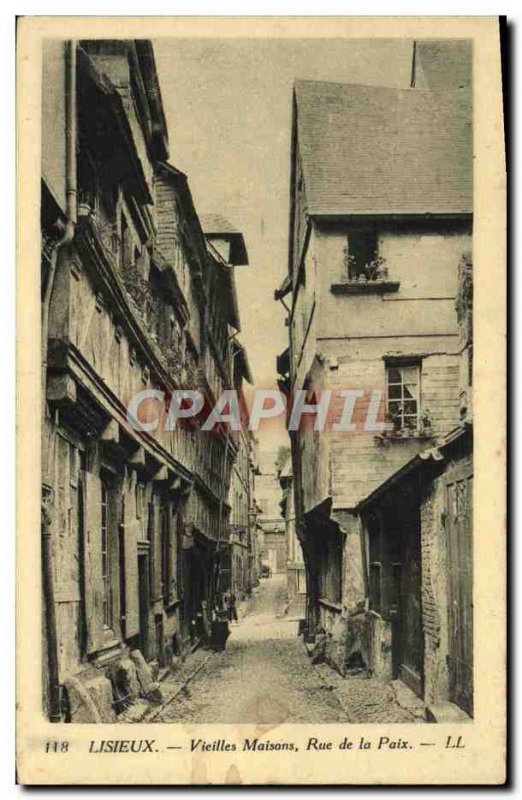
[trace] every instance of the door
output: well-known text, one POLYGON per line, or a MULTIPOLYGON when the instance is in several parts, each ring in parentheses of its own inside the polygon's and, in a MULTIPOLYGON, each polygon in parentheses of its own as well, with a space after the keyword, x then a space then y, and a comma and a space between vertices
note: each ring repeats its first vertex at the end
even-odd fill
POLYGON ((417 509, 410 511, 404 521, 403 536, 402 577, 400 595, 401 634, 402 638, 402 663, 400 673, 401 680, 419 696, 423 696, 424 643, 422 623, 422 598, 420 521, 417 509))
POLYGON ((149 633, 148 629, 149 623, 149 573, 148 556, 145 554, 139 554, 138 559, 138 574, 139 596, 139 610, 140 632, 140 648, 145 659, 147 660, 149 656, 149 633))
POLYGON ((473 566, 472 505, 472 493, 473 477, 468 471, 455 472, 455 480, 447 483, 447 529, 448 577, 449 652, 448 656, 450 699, 470 715, 473 716, 473 595, 472 588, 473 566))
POLYGON ((392 632, 392 674, 394 679, 400 677, 401 666, 403 662, 404 645, 403 640, 403 606, 402 583, 402 563, 394 563, 392 567, 393 591, 393 601, 390 608, 390 616, 392 632))

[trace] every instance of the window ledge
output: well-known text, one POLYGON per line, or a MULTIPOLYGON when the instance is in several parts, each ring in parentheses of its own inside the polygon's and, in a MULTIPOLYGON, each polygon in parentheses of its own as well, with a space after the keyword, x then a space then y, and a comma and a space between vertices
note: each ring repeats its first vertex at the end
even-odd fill
POLYGON ((390 432, 386 432, 379 434, 377 438, 395 441, 425 440, 430 440, 435 438, 434 432, 426 432, 416 431, 411 434, 407 435, 399 433, 390 432))
POLYGON ((336 295, 365 294, 379 294, 397 292, 400 287, 400 281, 377 280, 362 282, 354 280, 340 283, 332 283, 329 290, 336 295))
POLYGON ((331 601, 324 598, 319 598, 319 604, 336 612, 341 613, 343 608, 342 604, 331 601))
POLYGON ((117 656, 121 656, 121 654, 124 649, 124 645, 122 641, 116 638, 112 638, 100 645, 91 658, 93 664, 97 666, 102 666, 113 659, 117 656))

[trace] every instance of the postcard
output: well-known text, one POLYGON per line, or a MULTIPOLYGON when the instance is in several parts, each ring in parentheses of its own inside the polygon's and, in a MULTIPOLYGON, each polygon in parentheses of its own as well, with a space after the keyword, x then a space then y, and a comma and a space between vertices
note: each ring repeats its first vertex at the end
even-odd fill
POLYGON ((22 785, 143 784, 197 785, 502 784, 506 779, 506 183, 500 26, 497 17, 22 17, 18 25, 18 287, 17 775, 22 785))

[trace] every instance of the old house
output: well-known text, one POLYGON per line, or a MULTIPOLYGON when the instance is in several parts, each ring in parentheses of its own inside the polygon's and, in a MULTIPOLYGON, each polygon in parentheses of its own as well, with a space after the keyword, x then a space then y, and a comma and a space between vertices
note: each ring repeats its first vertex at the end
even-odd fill
POLYGON ((253 498, 252 480, 253 470, 250 454, 251 442, 247 424, 243 382, 253 382, 246 351, 235 335, 240 329, 240 320, 234 276, 234 268, 248 265, 248 255, 242 234, 223 216, 216 214, 207 214, 200 217, 207 244, 208 256, 219 282, 216 286, 216 295, 210 298, 210 313, 213 319, 212 330, 216 333, 212 350, 213 367, 207 371, 215 377, 211 396, 217 399, 224 389, 233 389, 236 393, 241 424, 240 430, 227 430, 224 444, 234 459, 229 481, 221 490, 227 492, 226 502, 227 510, 226 536, 222 538, 219 568, 218 589, 222 591, 232 587, 236 594, 243 595, 251 591, 250 562, 251 547, 250 524, 250 505, 253 498), (224 328, 219 316, 226 311, 224 328))
MULTIPOLYGON (((374 551, 373 534, 363 527, 363 505, 373 492, 423 452, 442 441, 459 420, 462 341, 456 308, 460 265, 472 248, 472 162, 470 77, 460 80, 465 68, 451 74, 459 81, 441 86, 446 69, 437 64, 436 50, 417 45, 413 53, 412 85, 403 89, 309 81, 296 82, 293 98, 289 271, 276 295, 289 308, 289 352, 278 359, 281 376, 294 396, 302 389, 311 407, 297 430, 291 433, 297 532, 302 545, 307 574, 307 622, 309 636, 320 625, 334 634, 331 660, 342 672, 354 661, 369 661, 373 634, 363 617, 372 595, 373 613, 400 588, 403 611, 400 617, 402 651, 395 654, 394 676, 404 677, 416 692, 422 691, 423 603, 419 497, 410 485, 404 500, 404 517, 400 523, 381 503, 378 513, 387 520, 388 534, 379 540, 386 551, 386 575, 374 551), (313 411, 327 389, 338 399, 344 391, 356 392, 349 428, 316 430, 313 411)), ((470 66, 468 42, 450 47, 454 59, 470 66)), ((334 421, 339 421, 342 405, 331 409, 334 421)))
MULTIPOLYGON (((178 280, 185 306, 190 309, 183 352, 175 355, 174 360, 180 369, 179 380, 183 388, 199 390, 206 399, 206 409, 213 407, 223 391, 233 388, 233 363, 232 334, 239 329, 239 315, 233 273, 236 260, 229 264, 222 258, 206 236, 193 205, 185 175, 164 162, 157 170, 157 205, 161 223, 158 228, 157 247, 165 262, 175 264, 178 280), (191 252, 185 258, 180 248, 189 231, 191 252)), ((203 603, 208 607, 217 591, 223 587, 222 561, 227 558, 230 517, 229 486, 237 449, 233 434, 223 426, 207 432, 202 430, 198 423, 173 432, 178 447, 182 449, 185 462, 191 466, 195 482, 183 506, 184 517, 180 575, 183 586, 181 608, 185 633, 194 639, 201 633, 194 628, 203 603)), ((171 313, 166 327, 169 336, 175 324, 171 313)), ((242 261, 247 261, 242 234, 236 234, 243 246, 242 261)))
POLYGON ((243 598, 250 593, 258 577, 256 565, 256 534, 254 441, 252 432, 248 429, 248 412, 244 390, 244 381, 252 384, 253 380, 245 348, 235 339, 234 344, 234 384, 237 394, 242 426, 235 436, 237 452, 232 475, 230 493, 231 516, 230 525, 230 575, 229 586, 237 596, 243 598))
MULTIPOLYGON (((44 704, 53 721, 72 711, 71 697, 85 685, 96 702, 91 714, 109 722, 129 694, 128 671, 139 671, 142 693, 158 694, 145 662, 168 665, 173 654, 199 635, 194 621, 217 588, 221 552, 228 540, 230 478, 237 448, 224 429, 205 434, 196 426, 139 430, 127 413, 130 400, 143 389, 159 389, 168 397, 178 388, 200 388, 210 402, 222 388, 234 385, 231 335, 238 327, 232 269, 212 254, 193 204, 186 176, 168 164, 168 138, 152 48, 149 41, 98 40, 78 42, 49 41, 45 45, 44 84, 55 88, 43 94, 42 191, 42 565, 43 574, 44 704)), ((235 232, 228 264, 247 263, 242 235, 235 232)))
POLYGON ((362 521, 368 573, 369 620, 373 645, 369 654, 369 662, 373 671, 386 677, 399 677, 425 700, 429 718, 435 721, 457 721, 473 715, 473 456, 472 373, 472 285, 471 260, 467 255, 460 264, 456 309, 460 332, 459 413, 451 430, 438 440, 437 446, 421 452, 361 501, 358 508, 362 521))

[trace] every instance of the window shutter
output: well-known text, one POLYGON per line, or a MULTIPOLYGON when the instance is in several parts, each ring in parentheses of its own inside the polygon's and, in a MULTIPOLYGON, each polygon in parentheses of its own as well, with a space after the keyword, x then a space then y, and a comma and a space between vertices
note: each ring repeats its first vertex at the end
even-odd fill
POLYGON ((128 511, 126 509, 124 520, 124 561, 125 583, 125 637, 129 638, 136 635, 140 631, 139 610, 138 564, 137 543, 137 538, 139 521, 135 520, 130 520, 128 511))
POLYGON ((87 639, 86 645, 87 653, 92 653, 98 650, 103 644, 103 591, 102 568, 101 539, 101 480, 90 472, 83 472, 82 477, 84 520, 83 553, 85 612, 87 639))

